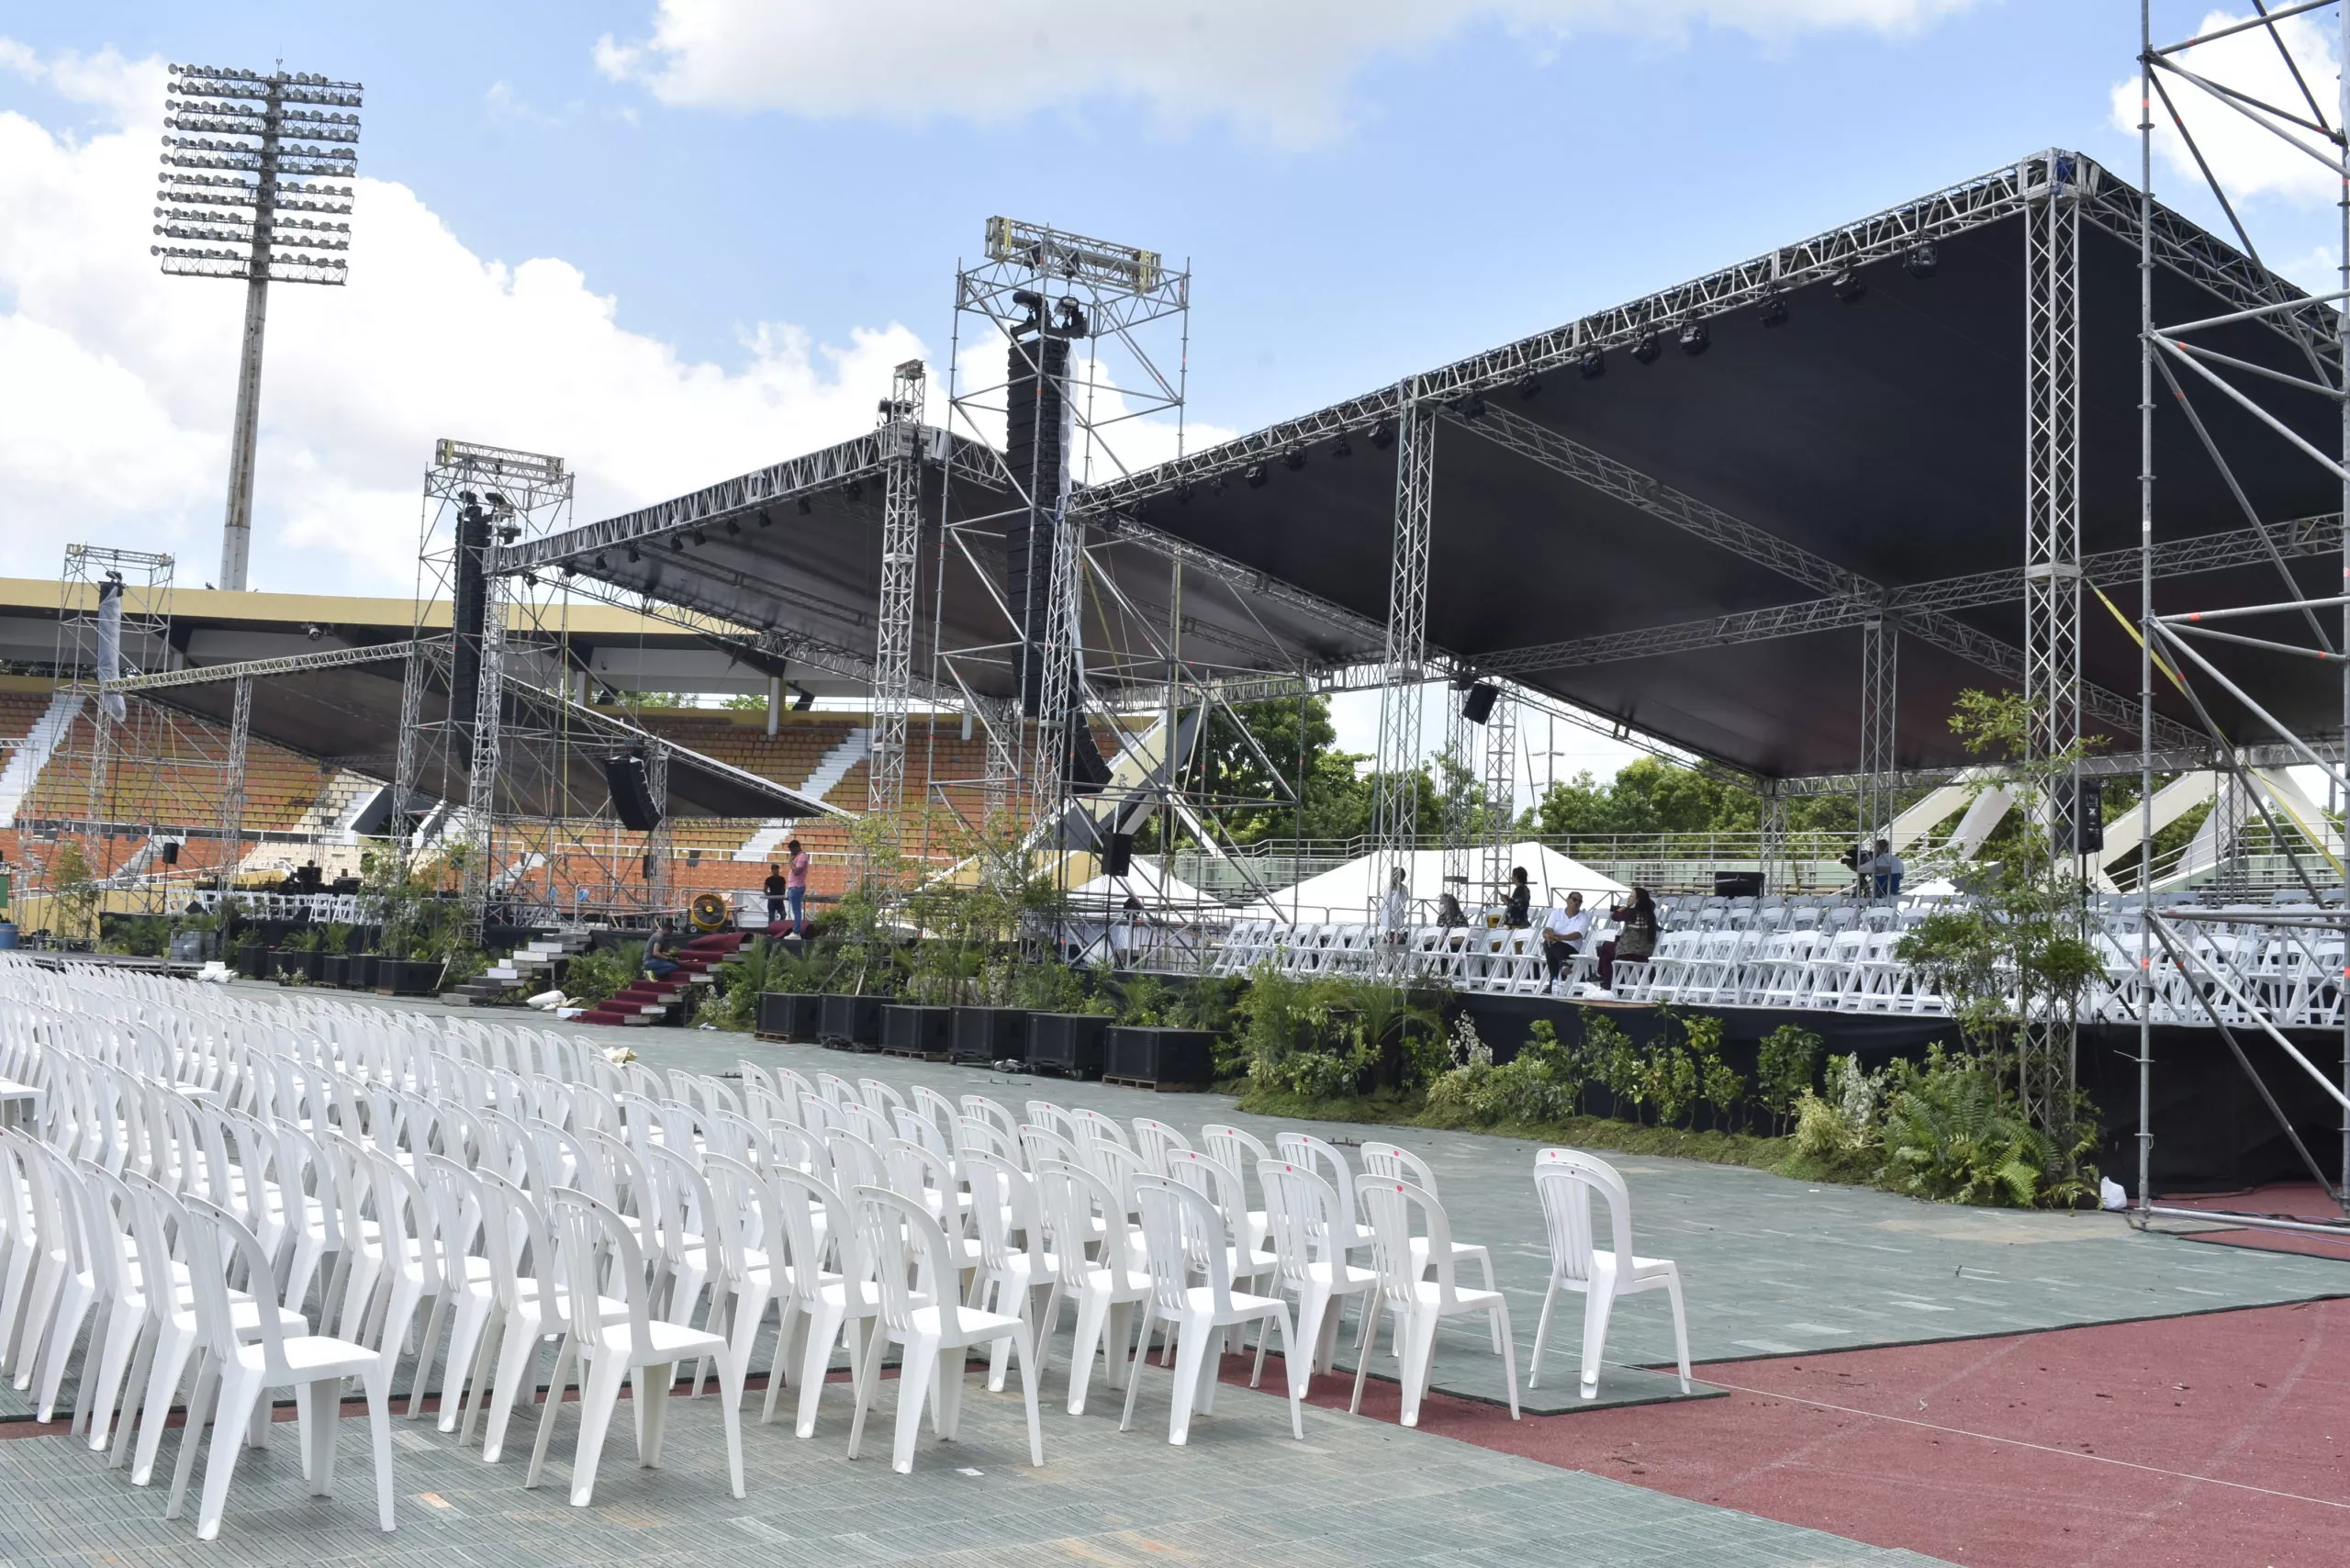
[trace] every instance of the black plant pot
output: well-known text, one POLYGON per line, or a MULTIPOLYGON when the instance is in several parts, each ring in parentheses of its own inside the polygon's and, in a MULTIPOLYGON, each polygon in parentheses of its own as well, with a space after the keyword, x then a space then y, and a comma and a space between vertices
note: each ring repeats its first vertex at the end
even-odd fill
POLYGON ((281 979, 295 978, 314 981, 322 976, 324 954, 314 950, 278 949, 274 955, 274 972, 281 979))
POLYGON ((1109 1018, 1098 1014, 1033 1013, 1027 1019, 1027 1058, 1031 1070, 1053 1072, 1069 1079, 1101 1078, 1104 1070, 1104 1038, 1109 1018))
POLYGON ((375 968, 381 960, 379 955, 370 954, 346 955, 346 965, 342 983, 347 989, 366 990, 373 988, 375 968))
POLYGON ((755 1032, 759 1038, 796 1042, 813 1042, 821 1033, 822 997, 817 994, 765 992, 759 997, 755 1032))
POLYGON ((423 960, 380 958, 375 963, 375 990, 398 995, 431 995, 436 993, 443 965, 441 960, 430 959, 423 960))
POLYGON ((245 978, 263 979, 272 972, 269 958, 270 950, 260 943, 240 945, 237 949, 237 972, 245 978))
POLYGON ((820 1037, 845 1039, 853 1048, 876 1051, 880 1048, 882 997, 827 992, 822 998, 820 1037))
POLYGON ((1106 1031, 1103 1076, 1159 1087, 1205 1088, 1212 1081, 1214 1035, 1209 1031, 1158 1027, 1116 1026, 1106 1031))
POLYGON ((1027 1057, 1029 1049, 1028 1009, 974 1006, 959 1006, 955 1009, 948 1058, 952 1061, 987 1063, 1027 1057))
POLYGON ((881 1008, 881 1046, 886 1052, 913 1055, 927 1059, 946 1060, 952 1032, 954 1010, 945 1006, 890 1004, 881 1008))
POLYGON ((341 987, 345 984, 350 960, 348 955, 337 954, 321 955, 321 971, 319 978, 321 983, 330 987, 341 987))

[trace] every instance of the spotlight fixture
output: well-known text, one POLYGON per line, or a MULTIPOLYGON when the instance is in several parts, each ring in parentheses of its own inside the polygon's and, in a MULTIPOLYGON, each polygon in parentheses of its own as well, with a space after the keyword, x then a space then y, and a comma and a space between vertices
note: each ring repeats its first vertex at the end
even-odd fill
POLYGON ((1702 319, 1691 319, 1684 322, 1677 334, 1677 341, 1684 353, 1693 357, 1703 353, 1709 345, 1710 338, 1708 326, 1702 319))
POLYGON ((1774 328, 1785 324, 1788 318, 1788 308, 1784 295, 1774 293, 1763 297, 1758 307, 1757 313, 1762 324, 1766 328, 1774 328))
POLYGON ((796 506, 799 515, 805 516, 811 514, 813 509, 811 500, 803 496, 797 498, 796 506))
POLYGON ((845 492, 848 498, 854 500, 861 499, 862 492, 861 481, 852 479, 847 485, 845 492))
POLYGON ((1212 494, 1220 496, 1225 493, 1227 487, 1227 481, 1225 476, 1219 473, 1211 483, 1210 489, 1212 494))
POLYGON ((730 516, 725 521, 724 525, 727 532, 730 536, 739 536, 742 531, 739 521, 730 516))
POLYGON ((1243 475, 1244 481, 1252 488, 1262 488, 1269 479, 1268 470, 1263 463, 1256 463, 1248 466, 1243 475))
POLYGON ((1331 454, 1334 459, 1344 459, 1352 456, 1352 448, 1348 437, 1341 431, 1331 450, 1331 454))
POLYGON ((1382 419, 1373 424, 1369 432, 1368 439, 1374 449, 1383 451, 1393 447, 1396 439, 1396 428, 1393 420, 1382 419))
POLYGON ((707 532, 701 526, 696 526, 690 531, 692 542, 698 546, 705 545, 708 542, 707 532))
POLYGON ((1606 374, 1606 361, 1604 350, 1593 345, 1584 349, 1576 358, 1575 366, 1579 376, 1585 380, 1598 379, 1606 374))
POLYGON ((321 623, 305 623, 304 633, 308 640, 315 642, 324 639, 326 629, 321 623))
POLYGON ((755 520, 758 526, 763 529, 771 527, 772 520, 770 514, 764 507, 757 511, 755 520))
POLYGON ((1911 278, 1921 280, 1931 277, 1938 269, 1938 255, 1935 246, 1930 242, 1922 242, 1910 250, 1904 258, 1903 268, 1911 278))
POLYGON ((672 534, 668 541, 669 546, 674 554, 682 554, 685 547, 682 535, 672 534))
POLYGON ((1473 390, 1456 399, 1453 405, 1454 413, 1464 419, 1474 420, 1483 418, 1488 410, 1482 394, 1473 390))
POLYGON ((1307 460, 1307 452, 1302 444, 1293 444, 1284 452, 1282 458, 1283 465, 1292 471, 1302 470, 1305 466, 1307 460))
POLYGON ((1538 396, 1541 389, 1541 384, 1539 378, 1529 373, 1519 379, 1515 385, 1514 390, 1520 400, 1530 400, 1538 396))
POLYGON ((632 563, 640 563, 643 557, 637 547, 632 543, 627 547, 626 554, 628 560, 632 563))
POLYGON ((1194 493, 1194 487, 1188 481, 1177 483, 1174 488, 1173 493, 1179 504, 1188 504, 1194 493))
POLYGON ((537 574, 532 571, 525 571, 520 574, 521 579, 526 586, 534 587, 538 586, 539 580, 537 574))
POLYGON ((593 563, 594 567, 599 572, 609 570, 609 560, 607 555, 599 551, 594 558, 593 563))
POLYGON ((1847 264, 1831 281, 1831 291, 1840 301, 1849 304, 1860 299, 1867 291, 1867 286, 1854 268, 1847 264))
POLYGON ((1651 330, 1644 330, 1629 352, 1636 362, 1644 364, 1653 364, 1660 356, 1661 349, 1657 334, 1651 330))
POLYGON ((501 543, 510 545, 517 542, 520 535, 521 529, 513 522, 500 524, 497 530, 498 538, 501 543))
POLYGON ((578 567, 575 562, 565 561, 561 567, 562 575, 567 578, 577 575, 578 567))

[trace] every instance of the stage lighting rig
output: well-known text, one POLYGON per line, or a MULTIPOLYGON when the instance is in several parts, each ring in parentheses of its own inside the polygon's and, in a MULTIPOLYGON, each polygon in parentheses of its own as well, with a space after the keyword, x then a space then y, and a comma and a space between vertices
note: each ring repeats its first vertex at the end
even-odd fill
POLYGON ((1938 269, 1938 253, 1935 246, 1930 242, 1922 242, 1910 250, 1904 258, 1903 268, 1912 279, 1923 280, 1933 276, 1938 269))
POLYGON ((1259 462, 1248 465, 1243 475, 1244 481, 1252 488, 1262 488, 1268 481, 1270 476, 1265 465, 1259 462))
POLYGON ((1374 449, 1383 451, 1393 448, 1396 439, 1396 428, 1393 420, 1382 420, 1372 425, 1368 434, 1368 439, 1374 449))
POLYGON ((1345 459, 1352 456, 1352 448, 1349 437, 1343 431, 1336 440, 1331 450, 1331 456, 1335 459, 1345 459))
POLYGON ((1579 376, 1585 380, 1593 380, 1604 376, 1606 370, 1606 357, 1603 350, 1595 345, 1584 349, 1576 358, 1575 366, 1579 376))
POLYGON ((1765 297, 1758 306, 1757 312, 1762 324, 1766 328, 1775 328, 1785 324, 1790 315, 1785 295, 1774 293, 1765 297))
POLYGON ((1539 396, 1541 389, 1541 381, 1530 373, 1520 378, 1514 386, 1515 393, 1521 401, 1530 400, 1539 396))
POLYGON ((1658 337, 1653 329, 1644 329, 1629 353, 1636 362, 1644 365, 1654 363, 1661 355, 1661 348, 1658 337))
POLYGON ((343 284, 346 280, 362 86, 313 74, 174 64, 167 68, 165 115, 153 234, 160 242, 150 247, 167 274, 242 279, 248 287, 224 528, 220 587, 234 591, 246 588, 259 390, 269 283, 343 284))
POLYGON ((1709 345, 1710 336, 1707 323, 1703 319, 1692 319, 1684 322, 1677 334, 1677 342, 1684 353, 1693 357, 1703 353, 1709 345))
POLYGON ((1301 470, 1306 465, 1308 454, 1305 448, 1301 444, 1293 444, 1284 452, 1282 459, 1284 466, 1293 472, 1301 470))
POLYGON ((1487 413, 1487 406, 1481 393, 1472 390, 1461 396, 1453 405, 1454 411, 1461 418, 1469 420, 1482 419, 1487 413))
POLYGON ((800 497, 796 499, 798 515, 806 516, 812 514, 813 508, 810 499, 805 497, 800 497))
POLYGON ((1867 292, 1867 285, 1855 269, 1847 264, 1831 281, 1830 287, 1836 298, 1848 304, 1857 301, 1867 292))

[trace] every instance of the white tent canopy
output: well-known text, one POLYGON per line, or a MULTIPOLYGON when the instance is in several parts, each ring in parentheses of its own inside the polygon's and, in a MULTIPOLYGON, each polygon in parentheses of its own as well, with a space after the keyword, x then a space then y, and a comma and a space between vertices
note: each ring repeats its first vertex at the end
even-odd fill
MULTIPOLYGON (((1376 918, 1372 857, 1364 857, 1270 894, 1236 912, 1243 918, 1273 918, 1336 922, 1365 922, 1376 918)), ((1509 852, 1509 865, 1526 869, 1537 914, 1553 897, 1570 891, 1582 891, 1587 902, 1598 896, 1621 896, 1629 888, 1553 849, 1529 840, 1512 846, 1509 852)), ((1407 883, 1416 921, 1429 921, 1443 892, 1444 856, 1442 850, 1418 850, 1406 857, 1407 883)), ((1472 865, 1482 866, 1483 847, 1471 850, 1472 865)), ((1474 913, 1476 899, 1463 895, 1463 907, 1474 913)))
POLYGON ((1125 877, 1099 876, 1070 890, 1070 905, 1078 913, 1121 910, 1129 893, 1149 909, 1192 909, 1215 906, 1218 902, 1176 876, 1137 857, 1125 877))

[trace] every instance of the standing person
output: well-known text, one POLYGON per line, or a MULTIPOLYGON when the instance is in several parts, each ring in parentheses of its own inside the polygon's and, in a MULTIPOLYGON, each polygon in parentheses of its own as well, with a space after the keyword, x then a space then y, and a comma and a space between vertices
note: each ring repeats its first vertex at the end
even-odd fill
POLYGON ((1383 896, 1382 907, 1382 926, 1384 941, 1398 945, 1404 941, 1409 921, 1409 898, 1405 869, 1400 866, 1392 869, 1390 884, 1383 896))
POLYGON ((1512 868, 1510 888, 1505 907, 1505 924, 1513 929, 1523 929, 1530 924, 1530 889, 1526 869, 1521 867, 1512 868))
POLYGON ((1865 868, 1871 877, 1873 895, 1879 900, 1898 898, 1907 866, 1892 850, 1887 839, 1880 837, 1874 842, 1874 857, 1865 863, 1865 868))
POLYGON ((804 937, 807 934, 805 902, 811 857, 795 836, 788 841, 786 846, 789 869, 786 888, 789 916, 795 936, 804 937))
POLYGON ((1572 963, 1589 935, 1592 916, 1583 910, 1582 893, 1570 891, 1561 906, 1549 912, 1542 934, 1542 949, 1548 970, 1546 991, 1553 990, 1562 970, 1572 963))
POLYGON ((1613 970, 1617 963, 1646 963, 1653 954, 1659 928, 1652 897, 1645 887, 1633 886, 1628 905, 1611 905, 1608 917, 1618 924, 1618 935, 1599 945, 1597 984, 1602 992, 1612 991, 1613 970))
POLYGON ((771 931, 776 924, 785 919, 788 906, 787 893, 789 885, 779 864, 771 863, 768 873, 763 884, 767 911, 767 920, 771 931))

